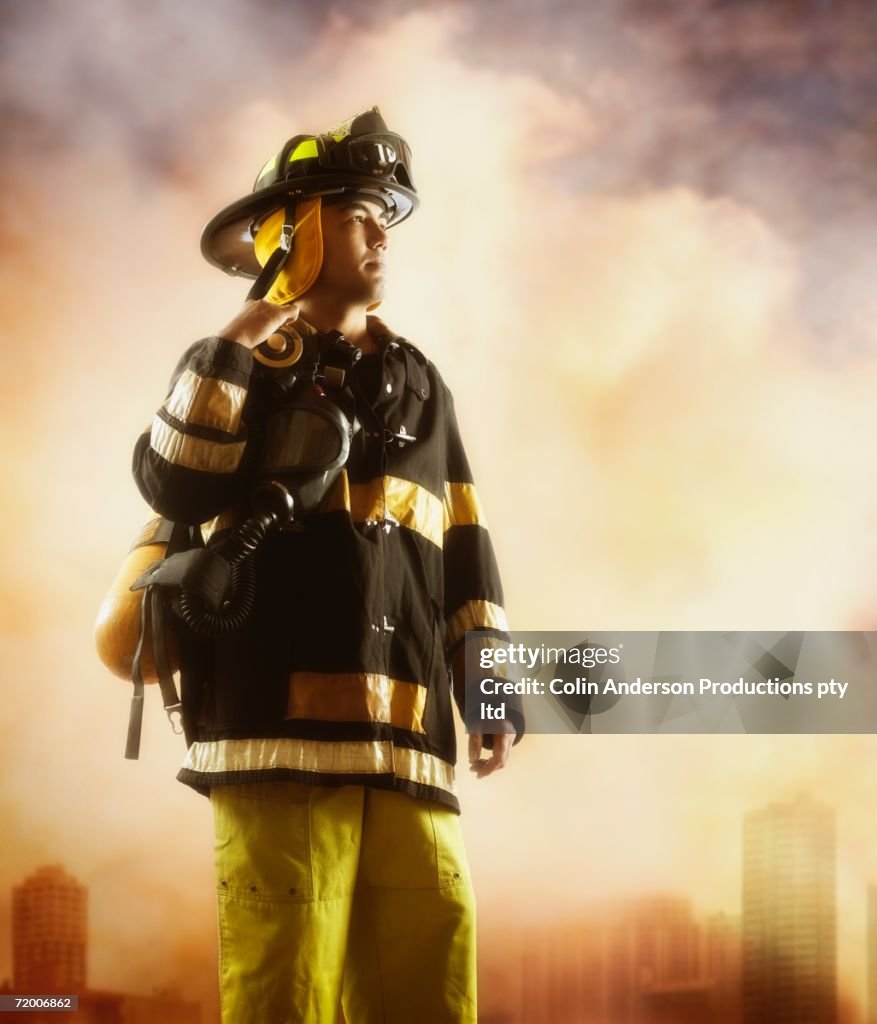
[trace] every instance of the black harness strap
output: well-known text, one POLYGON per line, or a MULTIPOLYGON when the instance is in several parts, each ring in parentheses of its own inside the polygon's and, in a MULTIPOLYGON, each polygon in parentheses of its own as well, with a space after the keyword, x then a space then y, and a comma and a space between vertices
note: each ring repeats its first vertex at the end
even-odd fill
MULTIPOLYGON (((134 655, 132 667, 132 676, 134 687, 129 716, 127 741, 125 755, 126 759, 139 759, 144 699, 144 681, 141 667, 143 648, 147 630, 147 623, 151 624, 154 660, 164 706, 175 733, 182 734, 182 707, 175 685, 168 655, 166 631, 165 604, 161 586, 149 586, 144 590, 140 610, 140 633, 134 655), (180 721, 175 721, 174 715, 180 715, 180 721)), ((193 546, 192 528, 182 523, 173 524, 164 558, 193 546)))
POLYGON ((173 730, 177 734, 182 734, 181 720, 175 720, 174 715, 182 716, 181 702, 176 690, 168 656, 166 631, 165 608, 160 587, 150 587, 151 616, 155 662, 164 707, 173 730))
POLYGON ((147 596, 144 592, 140 610, 140 633, 134 655, 132 669, 134 688, 130 708, 126 749, 125 754, 125 759, 138 759, 141 735, 144 695, 144 683, 141 670, 141 658, 147 623, 147 596))

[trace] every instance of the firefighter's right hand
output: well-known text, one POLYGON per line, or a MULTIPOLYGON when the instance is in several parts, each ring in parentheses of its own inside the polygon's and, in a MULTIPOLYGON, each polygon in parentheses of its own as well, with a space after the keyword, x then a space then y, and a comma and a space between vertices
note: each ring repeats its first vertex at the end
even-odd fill
POLYGON ((246 301, 240 311, 224 329, 218 332, 219 337, 241 344, 250 349, 254 348, 265 341, 279 328, 285 323, 294 321, 299 316, 299 308, 296 304, 280 306, 265 299, 255 299, 246 301))

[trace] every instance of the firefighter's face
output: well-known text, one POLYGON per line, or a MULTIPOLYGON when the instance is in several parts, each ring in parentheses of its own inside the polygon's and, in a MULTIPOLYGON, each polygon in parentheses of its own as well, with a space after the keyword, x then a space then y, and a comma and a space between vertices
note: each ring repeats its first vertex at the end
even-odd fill
POLYGON ((348 201, 321 207, 321 223, 323 239, 323 258, 321 270, 314 287, 318 290, 333 293, 350 301, 368 305, 383 298, 386 278, 387 215, 382 205, 359 197, 353 197, 348 201))

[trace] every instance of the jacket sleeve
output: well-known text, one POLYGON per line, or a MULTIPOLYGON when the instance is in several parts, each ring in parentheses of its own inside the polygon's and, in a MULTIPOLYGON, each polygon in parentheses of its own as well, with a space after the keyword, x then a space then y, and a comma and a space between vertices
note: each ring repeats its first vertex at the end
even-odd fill
MULTIPOLYGON (((444 614, 446 625, 446 654, 453 673, 454 696, 461 714, 465 719, 465 689, 464 666, 467 659, 472 660, 474 644, 479 649, 494 640, 507 641, 509 637, 500 576, 483 509, 477 493, 460 434, 452 396, 446 390, 446 464, 443 509, 444 614), (484 631, 488 636, 466 640, 466 633, 473 630, 484 631)), ((517 733, 514 743, 519 742, 526 728, 520 698, 513 695, 505 699, 507 716, 517 733)), ((493 740, 488 736, 485 746, 490 747, 493 740)))
POLYGON ((247 432, 243 417, 253 366, 253 355, 245 346, 217 337, 210 337, 195 343, 182 357, 171 379, 168 395, 152 421, 151 428, 138 439, 133 456, 133 473, 139 489, 153 510, 173 521, 196 525, 215 517, 234 503, 242 487, 241 467, 247 442, 247 432))

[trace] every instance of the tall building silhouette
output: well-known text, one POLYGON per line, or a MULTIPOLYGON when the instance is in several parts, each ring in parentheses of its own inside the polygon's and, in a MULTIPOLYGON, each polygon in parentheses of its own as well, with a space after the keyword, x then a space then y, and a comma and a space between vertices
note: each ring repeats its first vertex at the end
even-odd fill
POLYGON ((64 871, 60 865, 50 865, 39 868, 20 884, 13 887, 12 913, 13 919, 13 973, 14 985, 18 991, 58 991, 73 992, 83 989, 86 984, 87 942, 87 890, 64 871))
POLYGON ((745 815, 743 834, 742 942, 743 1024, 833 1024, 837 1021, 836 872, 834 811, 804 795, 791 802, 773 804, 745 815))

